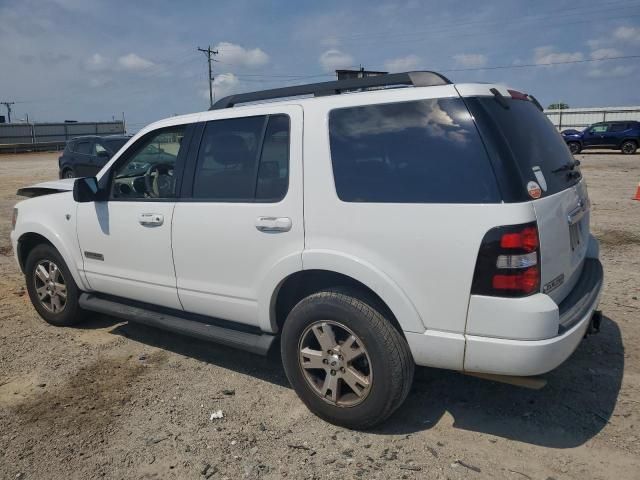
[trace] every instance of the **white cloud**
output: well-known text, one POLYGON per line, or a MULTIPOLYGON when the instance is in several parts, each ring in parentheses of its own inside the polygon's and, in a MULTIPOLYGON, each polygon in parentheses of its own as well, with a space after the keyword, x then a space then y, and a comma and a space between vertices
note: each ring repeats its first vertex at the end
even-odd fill
POLYGON ((122 70, 135 71, 142 71, 147 70, 155 66, 155 65, 152 61, 145 59, 134 53, 129 53, 129 54, 122 56, 118 58, 118 65, 122 70))
POLYGON ((583 60, 584 56, 581 52, 554 52, 554 47, 550 46, 542 46, 534 49, 534 62, 539 65, 554 63, 573 62, 583 60))
POLYGON ((388 60, 385 63, 385 67, 388 71, 393 72, 399 72, 415 70, 421 62, 421 60, 417 55, 411 54, 404 57, 401 57, 388 60))
POLYGON ((605 78, 624 77, 634 73, 635 69, 633 66, 621 65, 615 67, 603 69, 604 68, 595 68, 587 72, 587 76, 594 78, 605 78))
POLYGON ((620 51, 614 48, 600 48, 591 52, 591 59, 598 60, 607 58, 616 57, 621 55, 620 51))
POLYGON ((640 43, 640 27, 635 27, 621 26, 616 29, 613 34, 613 37, 618 40, 623 42, 636 43, 640 43))
MULTIPOLYGON (((213 85, 214 94, 216 99, 219 99, 235 92, 239 84, 239 79, 232 73, 223 73, 221 74, 215 75, 213 85)), ((208 99, 209 97, 209 88, 207 84, 206 87, 202 88, 200 91, 202 97, 208 99)))
POLYGON ((337 69, 345 69, 353 66, 354 61, 353 57, 349 54, 336 49, 329 49, 320 55, 319 62, 323 69, 328 72, 331 72, 337 69))
POLYGON ((457 64, 466 67, 480 67, 486 65, 487 61, 487 56, 483 54, 476 54, 471 53, 467 54, 459 54, 452 56, 457 64))
POLYGON ((242 46, 227 42, 221 42, 213 48, 219 52, 219 58, 221 61, 230 65, 239 66, 250 67, 250 68, 263 66, 269 62, 269 57, 264 51, 259 48, 250 49, 246 49, 242 46))
POLYGON ((110 68, 111 64, 111 60, 98 53, 95 53, 85 60, 84 66, 87 71, 95 72, 99 72, 104 71, 110 68))

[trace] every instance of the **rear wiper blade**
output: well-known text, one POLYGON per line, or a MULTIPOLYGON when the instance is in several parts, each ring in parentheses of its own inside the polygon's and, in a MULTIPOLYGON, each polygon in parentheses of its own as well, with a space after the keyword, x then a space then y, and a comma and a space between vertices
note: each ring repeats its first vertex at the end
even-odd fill
POLYGON ((551 171, 553 173, 558 173, 564 171, 565 171, 573 170, 582 163, 578 160, 576 160, 572 163, 567 163, 551 171))
POLYGON ((493 94, 495 98, 499 105, 500 105, 505 109, 509 109, 509 105, 506 100, 504 96, 495 88, 491 88, 489 91, 493 94))

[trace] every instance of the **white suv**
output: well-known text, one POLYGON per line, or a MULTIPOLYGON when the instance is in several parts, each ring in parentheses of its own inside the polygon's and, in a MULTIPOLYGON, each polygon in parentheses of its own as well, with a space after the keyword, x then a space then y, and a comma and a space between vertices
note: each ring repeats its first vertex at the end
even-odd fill
POLYGON ((590 235, 588 194, 579 167, 534 97, 493 84, 455 84, 433 72, 411 72, 234 95, 220 100, 211 111, 166 119, 148 126, 132 138, 94 178, 49 182, 18 191, 31 198, 16 205, 12 243, 35 309, 50 324, 68 326, 80 321, 86 312, 97 312, 264 354, 279 336, 285 373, 299 396, 314 413, 331 422, 353 428, 368 428, 384 420, 401 405, 411 387, 414 364, 456 370, 517 383, 561 365, 588 332, 597 329, 601 315, 596 311, 604 279, 596 240, 590 235))

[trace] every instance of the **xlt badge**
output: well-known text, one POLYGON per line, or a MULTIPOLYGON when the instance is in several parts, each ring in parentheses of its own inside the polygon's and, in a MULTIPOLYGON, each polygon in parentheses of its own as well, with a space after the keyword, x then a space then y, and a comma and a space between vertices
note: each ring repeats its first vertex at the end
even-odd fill
POLYGON ((555 278, 554 279, 543 286, 543 293, 548 293, 552 291, 562 284, 564 281, 564 274, 561 274, 555 278))

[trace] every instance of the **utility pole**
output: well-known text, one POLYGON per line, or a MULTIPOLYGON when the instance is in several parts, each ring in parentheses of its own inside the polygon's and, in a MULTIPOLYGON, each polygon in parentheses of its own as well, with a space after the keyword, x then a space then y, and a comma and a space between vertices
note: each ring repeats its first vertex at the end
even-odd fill
POLYGON ((12 110, 11 105, 13 105, 16 103, 14 102, 0 102, 0 104, 4 104, 7 109, 8 123, 11 123, 11 114, 12 110))
POLYGON ((213 82, 214 78, 212 74, 212 61, 216 61, 211 56, 219 54, 217 50, 212 50, 210 45, 207 49, 203 49, 198 46, 197 50, 203 52, 207 56, 208 64, 209 91, 210 103, 210 107, 213 107, 213 82))

